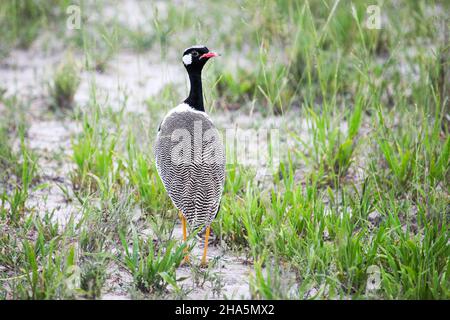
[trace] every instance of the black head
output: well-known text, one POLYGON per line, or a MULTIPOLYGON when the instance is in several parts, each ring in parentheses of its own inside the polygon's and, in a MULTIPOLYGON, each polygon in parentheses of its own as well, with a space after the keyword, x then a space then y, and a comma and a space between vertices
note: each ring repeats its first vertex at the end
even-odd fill
POLYGON ((218 56, 218 54, 209 50, 207 47, 201 45, 197 45, 188 48, 184 51, 182 59, 184 65, 189 73, 192 72, 201 72, 203 67, 210 58, 218 56))

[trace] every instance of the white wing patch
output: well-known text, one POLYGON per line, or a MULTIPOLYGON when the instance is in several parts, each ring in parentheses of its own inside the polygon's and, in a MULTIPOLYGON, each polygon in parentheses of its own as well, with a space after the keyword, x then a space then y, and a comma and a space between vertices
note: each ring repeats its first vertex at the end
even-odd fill
POLYGON ((191 54, 187 54, 183 56, 182 60, 185 65, 188 65, 192 63, 192 56, 191 54))
POLYGON ((163 126, 166 119, 174 113, 183 112, 192 112, 201 114, 210 121, 212 122, 212 121, 208 114, 204 113, 206 112, 196 110, 185 103, 181 103, 176 107, 172 109, 166 114, 161 123, 160 126, 161 127, 163 126))

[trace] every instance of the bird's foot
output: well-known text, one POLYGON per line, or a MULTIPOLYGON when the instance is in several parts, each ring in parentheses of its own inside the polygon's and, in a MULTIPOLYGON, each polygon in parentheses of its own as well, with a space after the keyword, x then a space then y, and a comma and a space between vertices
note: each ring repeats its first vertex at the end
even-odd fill
POLYGON ((204 269, 208 268, 209 265, 208 265, 207 261, 202 259, 201 263, 200 264, 200 268, 204 269))
POLYGON ((190 256, 186 255, 181 263, 181 266, 191 266, 191 262, 189 257, 190 256))

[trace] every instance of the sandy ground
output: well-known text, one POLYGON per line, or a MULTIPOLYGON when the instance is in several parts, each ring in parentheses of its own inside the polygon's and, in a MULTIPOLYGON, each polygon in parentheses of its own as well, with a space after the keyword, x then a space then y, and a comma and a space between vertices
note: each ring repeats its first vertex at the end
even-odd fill
MULTIPOLYGON (((206 281, 203 286, 196 286, 192 281, 192 273, 189 266, 183 266, 178 269, 177 273, 177 277, 185 277, 188 278, 179 284, 185 286, 192 290, 188 297, 191 299, 219 299, 223 298, 230 299, 250 299, 249 282, 249 276, 252 271, 250 266, 246 264, 243 257, 237 256, 226 250, 219 244, 212 244, 208 246, 207 257, 208 260, 213 267, 207 271, 211 274, 214 274, 214 281, 206 281), (214 290, 214 283, 221 285, 220 291, 216 293, 214 290), (217 259, 216 262, 211 260, 217 259)), ((194 264, 199 265, 203 252, 203 243, 199 243, 191 250, 190 258, 194 264)), ((177 225, 174 231, 174 237, 182 241, 182 230, 181 225, 177 225)))
MULTIPOLYGON (((45 100, 49 81, 55 68, 64 57, 64 50, 58 42, 49 42, 48 34, 37 39, 29 50, 14 50, 0 65, 1 84, 7 91, 7 95, 16 95, 25 101, 31 101, 28 117, 29 127, 27 141, 31 149, 38 155, 40 171, 40 183, 47 187, 32 192, 27 205, 40 214, 53 213, 53 217, 63 226, 72 217, 79 218, 80 208, 76 201, 68 201, 67 192, 69 196, 73 194, 70 176, 73 165, 71 158, 71 140, 80 129, 80 124, 68 118, 59 119, 49 113, 45 100), (47 49, 42 50, 44 42, 47 49)), ((100 104, 121 108, 125 103, 127 112, 140 113, 146 108, 144 101, 156 94, 167 84, 175 84, 182 87, 187 91, 186 75, 180 61, 170 58, 162 61, 159 54, 155 55, 151 52, 140 54, 120 51, 114 55, 103 73, 83 71, 79 88, 75 96, 75 103, 87 109, 92 87, 96 87, 96 97, 100 104)), ((211 245, 208 254, 208 259, 218 259, 209 272, 214 275, 214 281, 206 281, 203 286, 195 285, 191 268, 183 266, 177 270, 177 277, 187 277, 181 284, 191 290, 187 297, 192 299, 237 298, 250 298, 249 279, 252 268, 240 257, 224 249, 224 245, 211 245), (220 293, 213 290, 218 283, 221 288, 220 293)), ((287 115, 283 117, 264 117, 259 114, 246 115, 239 112, 219 112, 211 116, 220 130, 243 128, 278 128, 282 137, 284 130, 294 129, 299 134, 299 138, 307 143, 310 138, 310 124, 302 119, 295 121, 290 120, 294 115, 287 115)), ((104 299, 131 299, 129 291, 133 279, 128 272, 113 263, 108 270, 108 277, 105 288, 104 299)), ((135 19, 125 19, 130 23, 142 23, 142 9, 133 1, 119 1, 120 10, 106 6, 105 16, 111 18, 115 12, 127 12, 134 15, 135 19)), ((192 251, 193 260, 200 259, 203 250, 198 244, 192 251)), ((294 140, 286 138, 281 141, 287 148, 300 147, 294 140)), ((174 237, 181 240, 181 224, 175 224, 174 237)), ((296 172, 297 181, 302 179, 302 168, 296 172)), ((83 63, 82 55, 75 52, 75 59, 83 63)), ((159 3, 158 7, 159 13, 164 13, 164 6, 159 3)), ((356 172, 357 178, 362 177, 362 172, 356 172)), ((342 123, 342 131, 346 130, 346 124, 342 123)))
MULTIPOLYGON (((46 85, 51 77, 53 69, 63 57, 60 51, 54 50, 43 52, 32 48, 28 50, 14 50, 1 67, 3 85, 7 90, 7 94, 15 94, 27 101, 31 101, 28 117, 29 127, 27 141, 31 149, 38 155, 40 183, 47 187, 32 192, 27 203, 28 207, 42 215, 51 212, 62 228, 71 217, 78 219, 82 213, 77 201, 67 201, 73 193, 70 177, 70 173, 74 165, 71 159, 71 140, 80 130, 80 124, 68 118, 61 119, 50 114, 45 103, 46 85)), ((126 111, 132 113, 141 113, 145 108, 145 100, 156 94, 167 84, 171 83, 186 87, 184 70, 178 61, 155 63, 151 57, 127 52, 119 52, 113 58, 104 73, 83 71, 80 86, 75 96, 75 103, 87 109, 92 86, 96 88, 97 99, 101 105, 106 105, 121 108, 126 97, 126 111)), ((225 245, 215 245, 209 247, 208 258, 218 260, 209 271, 209 280, 200 285, 196 284, 194 272, 187 266, 179 267, 177 277, 186 279, 179 284, 190 291, 187 298, 194 299, 207 299, 226 298, 231 299, 250 298, 249 279, 253 268, 244 259, 224 249, 225 245)), ((277 129, 282 138, 286 130, 295 130, 303 141, 309 141, 310 124, 304 120, 290 121, 294 114, 283 117, 264 117, 258 113, 249 115, 241 112, 227 112, 216 112, 212 116, 218 128, 224 132, 228 130, 255 128, 277 129)), ((121 267, 113 263, 109 266, 103 299, 131 299, 130 289, 133 280, 130 274, 121 267)), ((279 149, 299 147, 293 139, 283 138, 279 149)), ((202 253, 201 245, 197 245, 192 252, 192 259, 198 263, 202 253)), ((259 182, 270 188, 271 178, 263 175, 257 177, 259 182)), ((175 224, 174 237, 181 240, 181 224, 175 224)), ((299 181, 302 179, 302 168, 295 174, 299 181)), ((345 121, 342 125, 342 131, 346 130, 345 121)))
MULTIPOLYGON (((80 124, 68 118, 62 119, 50 114, 45 103, 46 85, 51 77, 53 69, 63 57, 57 50, 44 52, 37 50, 14 50, 8 58, 1 64, 2 84, 8 95, 16 95, 25 101, 30 101, 28 117, 29 129, 27 135, 27 143, 38 157, 40 185, 46 187, 32 191, 26 206, 41 215, 48 213, 63 227, 73 217, 77 219, 82 215, 78 202, 68 200, 73 193, 70 178, 70 173, 74 165, 71 160, 71 139, 80 131, 80 124)), ((89 101, 90 89, 94 82, 99 100, 109 101, 109 105, 120 107, 123 91, 128 97, 127 112, 140 112, 145 109, 144 100, 157 93, 168 83, 180 83, 184 85, 185 78, 181 66, 151 63, 144 56, 124 52, 117 54, 112 60, 104 73, 83 72, 80 86, 75 97, 75 102, 82 107, 89 101)), ((206 281, 202 286, 196 286, 193 280, 191 269, 185 265, 177 270, 177 277, 186 279, 180 284, 191 291, 187 297, 192 299, 231 298, 249 298, 249 279, 250 267, 243 262, 241 257, 235 256, 217 245, 209 245, 208 258, 218 260, 209 271, 221 288, 219 292, 212 290, 213 283, 206 281)), ((103 299, 130 299, 129 289, 133 280, 130 274, 115 264, 110 264, 103 299)), ((192 252, 192 260, 201 257, 202 248, 196 246, 192 252)), ((181 224, 176 224, 173 237, 181 240, 181 224)))

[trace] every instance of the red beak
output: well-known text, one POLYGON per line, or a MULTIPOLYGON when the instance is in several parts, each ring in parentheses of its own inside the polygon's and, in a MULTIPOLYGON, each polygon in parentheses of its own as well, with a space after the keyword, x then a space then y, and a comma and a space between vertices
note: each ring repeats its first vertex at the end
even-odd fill
POLYGON ((200 59, 206 58, 210 58, 219 56, 220 55, 215 52, 211 52, 213 51, 206 53, 200 56, 200 59))

